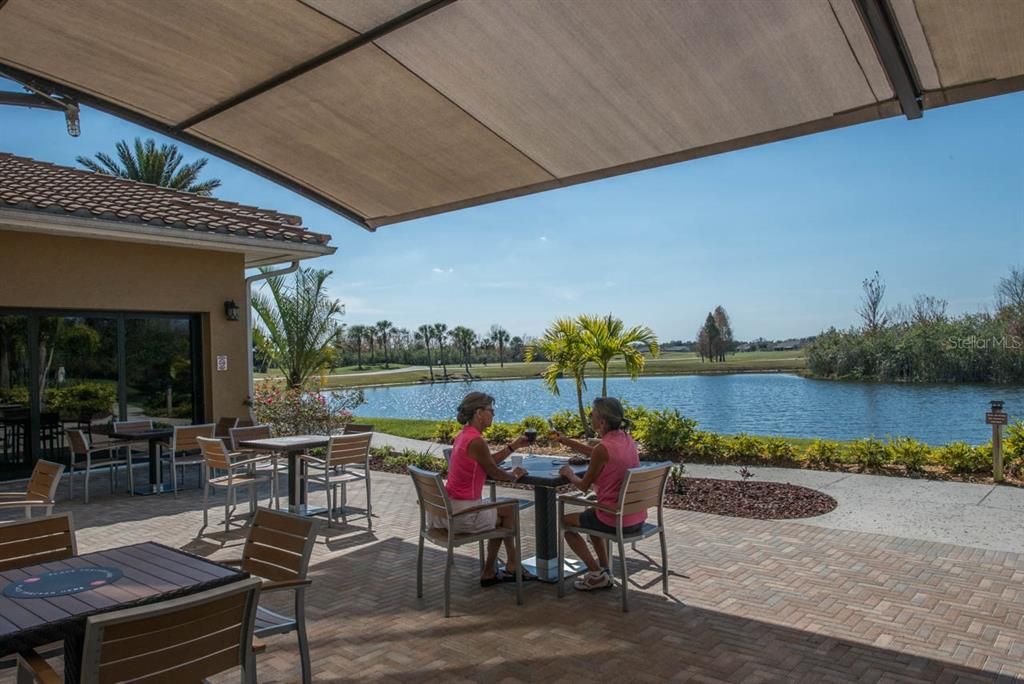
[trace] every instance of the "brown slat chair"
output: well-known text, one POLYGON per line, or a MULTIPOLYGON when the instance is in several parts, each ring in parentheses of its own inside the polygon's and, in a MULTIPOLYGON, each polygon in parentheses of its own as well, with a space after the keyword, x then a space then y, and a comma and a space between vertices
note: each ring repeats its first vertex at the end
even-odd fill
POLYGON ((182 479, 184 479, 184 467, 191 465, 196 466, 199 473, 199 479, 203 480, 205 460, 197 440, 199 438, 214 438, 216 424, 209 423, 199 425, 175 426, 169 445, 169 453, 174 496, 177 495, 178 487, 177 468, 182 467, 182 479))
POLYGON ((661 463, 641 466, 627 470, 621 486, 617 506, 613 508, 600 505, 594 500, 572 495, 561 495, 558 499, 558 561, 559 565, 558 592, 559 597, 564 596, 564 532, 571 531, 603 539, 608 543, 610 563, 612 542, 617 545, 620 565, 620 580, 622 587, 622 610, 628 612, 628 575, 625 556, 625 542, 634 543, 659 533, 662 558, 661 562, 663 593, 668 594, 667 548, 663 512, 665 489, 672 463, 661 463), (616 533, 607 533, 576 527, 566 527, 563 522, 566 504, 596 508, 615 516, 617 520, 616 533), (633 534, 623 534, 622 516, 646 510, 657 506, 657 524, 645 522, 641 530, 633 534))
POLYGON ((230 430, 238 426, 239 418, 237 417, 222 417, 216 422, 215 436, 224 439, 230 439, 230 430))
POLYGON ((258 508, 243 549, 243 559, 219 562, 240 566, 242 570, 264 579, 262 593, 286 590, 294 591, 294 615, 290 617, 259 607, 256 614, 255 636, 262 637, 297 631, 303 684, 311 682, 311 667, 305 620, 305 589, 312 583, 306 576, 319 522, 313 519, 263 508, 258 508))
POLYGON ((345 509, 347 498, 346 484, 350 482, 364 481, 366 486, 366 516, 368 529, 372 530, 371 484, 369 462, 369 452, 372 433, 365 432, 331 437, 324 458, 320 458, 308 455, 302 457, 308 465, 309 473, 304 481, 322 484, 326 489, 328 505, 328 520, 331 527, 337 520, 337 512, 340 507, 343 523, 348 524, 345 509), (341 488, 341 500, 339 506, 338 493, 341 488))
POLYGON ((46 515, 50 515, 55 504, 55 496, 61 475, 65 469, 63 465, 44 460, 38 460, 35 465, 25 493, 15 492, 0 493, 0 511, 15 508, 24 508, 26 518, 32 518, 32 509, 38 507, 46 507, 46 515))
POLYGON ((267 459, 261 456, 250 458, 235 458, 238 454, 227 453, 222 440, 211 437, 195 437, 196 443, 204 460, 203 529, 208 526, 209 493, 211 488, 225 488, 225 516, 224 520, 225 532, 230 531, 231 511, 237 504, 236 487, 250 487, 250 512, 256 513, 257 488, 260 481, 268 479, 270 474, 266 472, 255 472, 255 466, 267 459))
MULTIPOLYGON (((86 623, 80 681, 86 684, 129 681, 166 682, 200 682, 209 677, 239 667, 242 684, 257 682, 252 644, 255 611, 261 584, 257 578, 248 578, 210 590, 175 599, 89 617, 86 623)), ((57 684, 63 680, 35 651, 19 654, 19 682, 25 681, 26 675, 39 682, 57 684)))
MULTIPOLYGON (((423 561, 424 541, 428 540, 447 549, 447 556, 444 587, 444 617, 450 617, 450 585, 451 571, 454 564, 454 548, 476 542, 479 547, 481 567, 484 562, 484 541, 499 538, 514 537, 516 549, 521 552, 518 500, 511 498, 496 498, 487 503, 454 513, 440 474, 414 467, 408 466, 415 488, 420 509, 420 527, 417 563, 417 598, 423 598, 423 561), (473 512, 504 506, 512 504, 515 511, 514 525, 512 529, 500 527, 478 534, 455 534, 451 530, 457 517, 473 512), (432 515, 447 518, 447 529, 434 528, 430 525, 432 515)), ((522 567, 520 563, 516 572, 516 599, 518 605, 522 605, 522 567)))
POLYGON ((263 424, 259 425, 240 426, 229 429, 231 450, 248 458, 260 456, 269 459, 265 462, 257 464, 257 470, 270 470, 273 476, 271 482, 272 492, 275 502, 275 508, 280 509, 280 487, 279 476, 288 472, 284 469, 279 467, 279 457, 278 452, 244 448, 240 446, 241 442, 249 440, 268 439, 273 436, 269 425, 263 424))
MULTIPOLYGON (((125 432, 146 431, 154 429, 153 421, 149 419, 134 419, 136 420, 112 421, 113 432, 125 432)), ((137 450, 138 454, 148 458, 148 452, 149 444, 147 440, 128 441, 124 440, 118 440, 110 443, 118 447, 127 449, 130 456, 133 449, 137 450)))
POLYGON ((67 559, 77 555, 77 546, 72 516, 69 512, 37 518, 7 523, 0 525, 0 571, 33 565, 50 561, 67 559))
POLYGON ((87 436, 83 430, 74 429, 66 431, 70 444, 70 466, 68 476, 69 498, 73 498, 73 483, 76 470, 84 470, 85 475, 84 490, 84 502, 89 503, 89 485, 91 477, 91 471, 98 468, 107 468, 109 472, 111 493, 116 489, 116 469, 120 466, 124 466, 127 472, 127 477, 129 493, 134 491, 134 481, 130 447, 126 454, 118 455, 118 448, 114 445, 107 445, 99 447, 92 447, 87 436), (105 457, 97 458, 93 456, 98 453, 106 453, 105 457))

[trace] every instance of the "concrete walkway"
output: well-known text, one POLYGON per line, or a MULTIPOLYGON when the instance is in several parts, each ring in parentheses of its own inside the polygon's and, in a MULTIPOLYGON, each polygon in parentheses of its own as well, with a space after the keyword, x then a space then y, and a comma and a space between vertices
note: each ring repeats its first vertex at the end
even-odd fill
MULTIPOLYGON (((819 490, 835 498, 838 504, 837 508, 827 515, 792 521, 824 528, 889 535, 904 538, 1024 554, 1024 489, 1002 486, 785 468, 751 467, 757 481, 786 482, 819 490)), ((372 445, 441 454, 440 444, 376 433, 372 445)), ((736 466, 685 464, 688 476, 703 478, 739 479, 736 466)))

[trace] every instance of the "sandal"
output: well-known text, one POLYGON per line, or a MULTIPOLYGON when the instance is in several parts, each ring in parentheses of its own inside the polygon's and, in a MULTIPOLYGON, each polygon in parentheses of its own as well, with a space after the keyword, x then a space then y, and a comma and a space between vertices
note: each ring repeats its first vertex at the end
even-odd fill
POLYGON ((499 569, 496 573, 494 577, 480 579, 480 587, 489 587, 509 581, 514 581, 514 575, 510 575, 502 569, 499 569))
MULTIPOLYGON (((538 577, 524 567, 522 570, 522 579, 524 582, 529 581, 536 581, 538 577)), ((508 582, 516 582, 515 572, 506 570, 504 572, 504 579, 501 581, 508 582)))

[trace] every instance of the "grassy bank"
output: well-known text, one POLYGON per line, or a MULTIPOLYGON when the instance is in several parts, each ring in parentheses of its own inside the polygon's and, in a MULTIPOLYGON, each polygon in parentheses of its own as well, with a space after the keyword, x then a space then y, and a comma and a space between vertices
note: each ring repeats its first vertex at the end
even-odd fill
MULTIPOLYGON (((433 437, 435 428, 440 421, 430 420, 386 418, 358 416, 356 422, 373 424, 375 431, 412 439, 429 440, 433 437)), ((794 447, 802 450, 809 446, 815 439, 811 438, 799 438, 787 437, 783 439, 794 447)), ((852 442, 838 442, 843 446, 852 442)))
MULTIPOLYGON (((785 351, 781 352, 747 352, 728 355, 726 362, 715 363, 702 362, 697 354, 686 352, 667 352, 656 358, 647 358, 644 376, 661 376, 758 372, 803 372, 806 367, 806 359, 802 351, 785 351)), ((409 370, 395 373, 334 374, 327 376, 325 388, 349 388, 388 385, 414 384, 431 381, 429 370, 409 370)), ((539 378, 548 363, 544 362, 507 362, 503 367, 496 364, 470 366, 470 371, 473 379, 494 380, 539 378)), ((450 381, 464 381, 468 379, 465 368, 452 364, 448 364, 448 376, 450 381)), ((609 368, 609 376, 619 377, 627 375, 622 360, 614 360, 609 368)), ((443 370, 435 366, 434 374, 436 382, 443 380, 443 370)), ((595 366, 590 366, 587 377, 600 377, 595 366)))

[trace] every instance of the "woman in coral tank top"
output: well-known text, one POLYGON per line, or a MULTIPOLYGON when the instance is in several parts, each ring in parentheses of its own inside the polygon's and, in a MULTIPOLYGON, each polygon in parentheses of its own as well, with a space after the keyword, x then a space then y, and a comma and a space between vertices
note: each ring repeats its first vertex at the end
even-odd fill
MULTIPOLYGON (((595 447, 567 438, 554 431, 550 438, 590 457, 590 465, 582 478, 576 476, 570 466, 563 466, 559 473, 584 494, 593 486, 599 504, 613 508, 617 508, 619 492, 627 470, 640 466, 636 442, 623 430, 626 422, 622 405, 616 398, 599 398, 594 400, 591 413, 591 425, 602 440, 595 447)), ((565 540, 580 559, 586 564, 588 571, 574 582, 575 589, 586 591, 611 587, 613 582, 608 569, 610 561, 604 539, 590 537, 597 557, 592 556, 584 538, 576 532, 565 532, 565 540)), ((564 519, 564 525, 615 533, 617 520, 614 515, 589 507, 582 513, 567 514, 564 519)), ((641 530, 647 515, 646 510, 623 516, 623 531, 627 534, 641 530)))
MULTIPOLYGON (((508 472, 497 466, 518 448, 528 443, 524 434, 493 454, 481 434, 492 424, 494 416, 494 397, 480 392, 471 392, 461 401, 456 418, 464 427, 455 440, 450 459, 446 488, 454 513, 491 501, 482 499, 484 482, 489 477, 496 481, 515 481, 527 473, 519 466, 508 472)), ((475 534, 494 529, 499 526, 510 527, 514 525, 514 509, 509 506, 467 513, 455 519, 455 533, 475 534)), ((482 587, 506 581, 515 581, 515 570, 519 563, 519 554, 512 539, 506 537, 504 541, 508 559, 504 572, 497 572, 497 553, 501 545, 502 539, 488 539, 486 558, 480 581, 482 587)), ((433 526, 443 528, 446 524, 446 519, 434 517, 432 521, 433 526)), ((523 580, 535 579, 534 575, 523 569, 523 580)))

